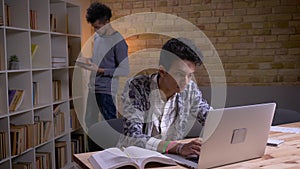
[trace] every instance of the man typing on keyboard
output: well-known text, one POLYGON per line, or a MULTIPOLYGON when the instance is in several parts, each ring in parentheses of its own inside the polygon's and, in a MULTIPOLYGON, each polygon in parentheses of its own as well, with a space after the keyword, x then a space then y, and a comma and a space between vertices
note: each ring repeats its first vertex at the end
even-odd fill
POLYGON ((188 131, 187 125, 198 121, 203 125, 204 124, 207 113, 211 108, 207 102, 202 96, 201 92, 193 79, 193 74, 196 70, 196 66, 202 64, 202 53, 191 41, 183 38, 172 38, 163 45, 160 55, 159 68, 156 72, 150 75, 139 75, 128 80, 124 88, 122 95, 124 123, 124 133, 121 137, 118 144, 119 147, 133 145, 163 153, 179 154, 183 156, 199 155, 201 148, 201 144, 198 138, 186 143, 181 143, 177 141, 184 139, 185 135, 188 131))

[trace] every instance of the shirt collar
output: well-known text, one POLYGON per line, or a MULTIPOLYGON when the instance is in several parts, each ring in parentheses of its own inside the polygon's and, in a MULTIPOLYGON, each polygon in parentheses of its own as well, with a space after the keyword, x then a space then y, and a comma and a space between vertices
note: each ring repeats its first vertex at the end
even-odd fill
MULTIPOLYGON (((154 73, 156 74, 152 74, 151 77, 152 79, 150 85, 150 90, 155 92, 155 95, 161 99, 161 95, 160 94, 158 85, 159 75, 158 73, 154 73)), ((171 100, 175 98, 179 93, 175 93, 169 100, 171 100)))

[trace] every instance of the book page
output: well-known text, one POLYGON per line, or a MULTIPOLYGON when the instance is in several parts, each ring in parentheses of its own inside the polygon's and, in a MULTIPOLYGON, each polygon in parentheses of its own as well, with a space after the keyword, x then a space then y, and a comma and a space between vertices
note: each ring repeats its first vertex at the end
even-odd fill
POLYGON ((76 59, 76 65, 83 68, 88 69, 92 68, 92 66, 91 62, 89 58, 80 57, 76 59))
POLYGON ((162 154, 155 151, 150 150, 134 146, 130 146, 128 147, 123 151, 126 153, 131 157, 129 158, 140 158, 157 157, 164 157, 164 155, 162 155, 162 154))
POLYGON ((117 168, 123 166, 130 165, 137 166, 132 159, 128 158, 128 156, 118 148, 111 148, 104 150, 97 153, 91 156, 89 159, 90 162, 95 169, 104 169, 117 168))
POLYGON ((147 163, 152 162, 162 163, 163 164, 176 165, 175 161, 172 159, 158 152, 142 148, 133 146, 129 146, 131 147, 127 147, 124 151, 129 157, 135 160, 140 167, 140 168, 144 168, 147 163))

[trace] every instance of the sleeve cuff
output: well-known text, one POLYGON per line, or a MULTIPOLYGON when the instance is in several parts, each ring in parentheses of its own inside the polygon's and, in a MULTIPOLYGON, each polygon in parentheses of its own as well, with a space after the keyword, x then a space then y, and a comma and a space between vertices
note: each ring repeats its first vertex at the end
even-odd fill
POLYGON ((151 137, 146 143, 146 147, 144 148, 151 150, 157 151, 157 148, 161 140, 159 139, 157 139, 153 137, 151 137))

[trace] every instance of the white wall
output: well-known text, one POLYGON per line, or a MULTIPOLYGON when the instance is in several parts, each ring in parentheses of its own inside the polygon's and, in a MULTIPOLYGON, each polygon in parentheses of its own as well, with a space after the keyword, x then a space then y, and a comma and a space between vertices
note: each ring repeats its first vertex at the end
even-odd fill
POLYGON ((82 44, 82 47, 88 39, 89 39, 92 34, 91 31, 91 27, 87 22, 85 17, 86 15, 86 10, 89 6, 91 3, 91 1, 89 0, 63 0, 66 2, 72 3, 77 5, 81 7, 81 23, 82 39, 81 37, 82 41, 81 40, 82 44))

